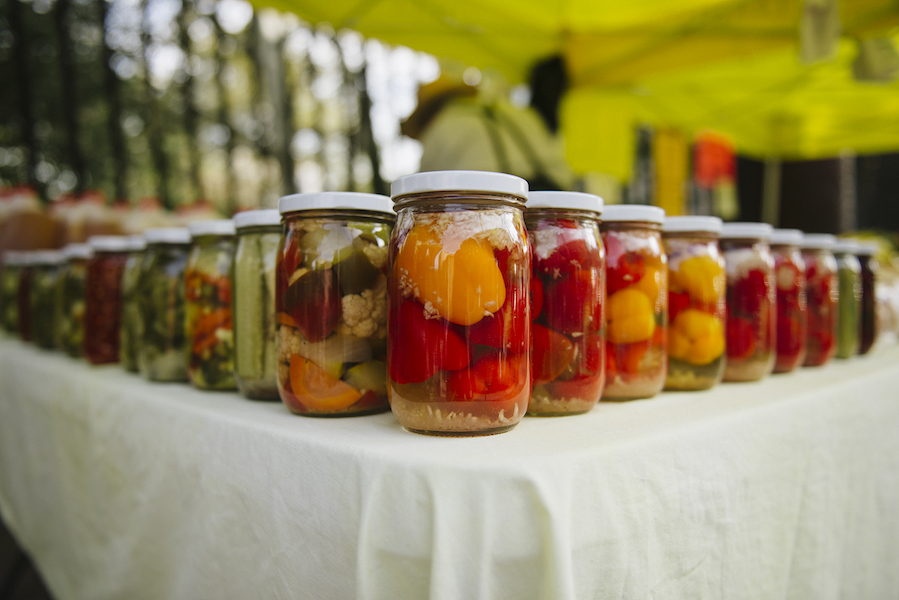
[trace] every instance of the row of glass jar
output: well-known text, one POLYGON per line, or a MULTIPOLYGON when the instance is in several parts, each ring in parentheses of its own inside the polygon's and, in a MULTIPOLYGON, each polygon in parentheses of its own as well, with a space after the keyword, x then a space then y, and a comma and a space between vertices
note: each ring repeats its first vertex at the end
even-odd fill
MULTIPOLYGON (((457 435, 511 429, 526 411, 539 416, 587 412, 601 396, 611 399, 651 397, 663 389, 706 389, 721 380, 752 380, 802 364, 822 364, 833 355, 835 333, 852 330, 853 303, 837 303, 836 264, 823 238, 806 237, 807 257, 800 255, 797 231, 769 246, 770 227, 756 224, 727 224, 707 217, 665 217, 660 208, 638 206, 604 207, 597 196, 559 192, 532 192, 525 214, 526 182, 511 176, 477 171, 416 174, 393 183, 396 217, 389 198, 367 194, 327 193, 284 197, 279 211, 250 211, 227 221, 196 222, 190 230, 164 229, 145 232, 146 249, 113 249, 111 240, 95 240, 95 258, 71 257, 60 280, 114 258, 117 266, 95 285, 81 283, 82 306, 50 329, 79 331, 77 314, 90 313, 91 297, 108 297, 109 315, 87 318, 89 339, 102 323, 120 335, 122 365, 155 380, 190 380, 200 388, 229 389, 236 385, 250 398, 281 398, 293 412, 317 415, 361 414, 392 409, 407 430, 457 435)), ((96 354, 83 347, 90 362, 111 362, 117 353, 96 354)), ((78 287, 55 286, 65 297, 79 297, 78 287)), ((856 297, 852 275, 847 275, 845 298, 856 297)), ((847 273, 858 273, 847 253, 840 253, 847 273)), ((77 354, 79 337, 73 334, 67 348, 77 354)), ((845 333, 845 356, 851 353, 850 333, 845 333)))

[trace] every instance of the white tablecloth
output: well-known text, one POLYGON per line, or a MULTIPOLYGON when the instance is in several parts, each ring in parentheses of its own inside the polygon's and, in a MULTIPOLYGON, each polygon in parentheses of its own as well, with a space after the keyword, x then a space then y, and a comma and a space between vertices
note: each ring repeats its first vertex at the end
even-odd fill
POLYGON ((31 554, 57 599, 222 599, 229 598, 390 599, 741 598, 899 599, 899 345, 880 348, 872 355, 748 384, 727 384, 703 393, 666 393, 652 400, 602 404, 586 416, 526 419, 510 433, 480 438, 434 438, 404 432, 390 414, 344 419, 315 419, 290 415, 281 404, 252 402, 234 393, 204 393, 179 384, 151 384, 114 366, 97 367, 5 339, 0 342, 0 510, 11 531, 31 554))

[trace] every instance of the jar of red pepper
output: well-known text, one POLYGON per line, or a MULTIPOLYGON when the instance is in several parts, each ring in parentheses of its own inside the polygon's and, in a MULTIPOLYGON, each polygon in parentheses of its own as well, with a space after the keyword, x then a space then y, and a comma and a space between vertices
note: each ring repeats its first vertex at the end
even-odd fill
POLYGON ((828 234, 805 234, 800 245, 805 266, 807 298, 807 345, 804 366, 821 366, 830 361, 836 354, 836 339, 838 312, 837 296, 838 292, 837 263, 832 251, 836 238, 828 234))
POLYGON ((545 416, 585 413, 594 407, 601 395, 604 383, 605 344, 604 335, 604 253, 599 227, 599 217, 603 209, 603 199, 591 194, 555 191, 529 192, 525 221, 531 246, 531 366, 532 388, 527 414, 545 416))
POLYGON ((195 222, 189 225, 192 242, 185 273, 185 312, 186 338, 189 349, 188 376, 194 386, 201 389, 228 390, 237 388, 234 378, 234 344, 232 310, 232 273, 235 245, 235 224, 230 218, 195 222))
POLYGON ((774 373, 789 372, 802 365, 805 359, 807 340, 807 310, 805 265, 799 245, 804 237, 799 229, 774 229, 771 239, 771 250, 775 262, 776 302, 776 359, 774 373))
POLYGON ((606 255, 606 381, 602 399, 621 400, 653 397, 663 389, 667 374, 667 331, 668 283, 667 260, 663 247, 661 229, 665 216, 664 210, 658 207, 639 205, 614 205, 605 207, 601 229, 606 255))
POLYGON ((879 266, 877 258, 879 247, 876 242, 860 242, 857 255, 861 266, 861 309, 859 354, 863 355, 869 352, 877 340, 878 328, 876 309, 876 279, 879 266))
POLYGON ((530 335, 529 287, 531 276, 530 251, 522 212, 528 193, 527 181, 509 174, 474 171, 439 171, 415 174, 398 179, 390 187, 397 212, 397 225, 390 243, 389 285, 390 309, 388 352, 388 382, 391 407, 401 424, 409 431, 438 435, 479 435, 505 432, 516 426, 527 410, 530 393, 529 339, 530 335))
POLYGON ((85 359, 92 364, 105 364, 118 362, 122 300, 122 276, 129 249, 129 239, 124 236, 94 236, 87 241, 93 251, 93 255, 88 262, 85 286, 84 351, 85 359))
POLYGON ((727 276, 727 300, 726 350, 727 356, 724 381, 753 381, 762 379, 772 372, 775 360, 775 318, 774 263, 769 244, 773 228, 769 225, 761 223, 724 223, 720 243, 724 257, 727 276))
POLYGON ((381 195, 345 192, 324 192, 281 197, 279 207, 283 222, 283 234, 277 255, 275 306, 277 313, 278 390, 283 403, 294 413, 310 416, 352 416, 386 411, 389 407, 387 397, 387 274, 388 245, 394 222, 390 199, 381 195))

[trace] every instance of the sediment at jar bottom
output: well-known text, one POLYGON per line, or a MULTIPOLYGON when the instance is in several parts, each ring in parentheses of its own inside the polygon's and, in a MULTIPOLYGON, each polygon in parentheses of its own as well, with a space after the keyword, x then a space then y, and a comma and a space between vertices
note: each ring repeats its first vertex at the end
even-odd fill
POLYGON ((535 390, 531 396, 527 411, 527 414, 531 416, 558 416, 582 414, 590 411, 596 404, 598 400, 598 395, 594 398, 579 398, 575 397, 567 398, 562 397, 557 398, 545 392, 542 395, 539 391, 535 390))
POLYGON ((250 399, 259 400, 278 401, 280 398, 278 391, 276 378, 272 377, 273 378, 257 381, 240 379, 238 376, 236 383, 241 394, 250 399))
POLYGON ((722 356, 706 365, 698 366, 676 359, 669 359, 667 379, 663 389, 674 391, 699 391, 712 388, 722 380, 724 369, 724 358, 722 356))
POLYGON ((525 386, 516 394, 503 402, 470 400, 460 401, 437 400, 415 401, 403 396, 404 388, 421 384, 397 385, 389 381, 389 394, 390 408, 402 426, 411 432, 442 436, 467 436, 486 435, 508 431, 517 425, 527 410, 529 393, 529 386, 525 386))
POLYGON ((773 352, 767 354, 762 354, 740 361, 727 360, 725 368, 724 377, 724 382, 748 382, 760 380, 772 373, 775 359, 773 352))

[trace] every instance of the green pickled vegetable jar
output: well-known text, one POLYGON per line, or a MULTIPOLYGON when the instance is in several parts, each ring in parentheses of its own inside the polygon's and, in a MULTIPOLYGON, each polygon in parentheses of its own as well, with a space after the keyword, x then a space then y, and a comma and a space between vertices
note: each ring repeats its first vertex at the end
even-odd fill
POLYGON ((855 242, 838 240, 833 247, 833 252, 836 258, 838 274, 838 291, 837 358, 848 358, 858 354, 860 346, 861 278, 861 266, 856 254, 858 247, 855 242))
POLYGON ((199 389, 218 390, 235 389, 234 370, 234 339, 232 321, 232 287, 231 276, 235 246, 235 224, 230 218, 196 222, 189 225, 192 243, 185 274, 185 317, 186 337, 189 351, 188 374, 191 383, 199 389))
POLYGON ((31 295, 32 337, 35 344, 42 348, 51 349, 55 347, 55 335, 56 325, 54 320, 58 278, 65 258, 62 252, 54 251, 42 251, 35 254, 33 261, 33 273, 31 287, 31 295))
POLYGON ((19 280, 23 262, 26 256, 24 252, 8 250, 4 254, 2 276, 0 280, 0 324, 5 331, 14 335, 18 333, 18 294, 19 280))
POLYGON ((190 248, 190 232, 185 228, 153 228, 146 231, 144 235, 147 243, 146 254, 141 266, 137 293, 141 317, 138 355, 138 369, 143 376, 152 381, 187 381, 187 351, 185 329, 184 275, 190 248))
POLYGON ((263 400, 278 400, 277 377, 278 367, 276 343, 275 300, 275 276, 277 251, 281 235, 281 216, 277 209, 242 211, 234 216, 237 238, 233 275, 234 292, 233 303, 233 321, 235 345, 235 380, 241 393, 248 398, 263 400))
POLYGON ((83 356, 85 301, 88 262, 92 255, 92 248, 87 244, 70 244, 63 249, 67 261, 60 274, 59 289, 56 306, 56 346, 72 357, 79 357, 83 356))
POLYGON ((122 367, 129 371, 138 372, 138 355, 139 341, 142 335, 139 290, 140 273, 146 248, 146 240, 141 236, 131 236, 128 245, 128 255, 122 276, 122 312, 120 330, 119 360, 122 367))
POLYGON ((278 386, 281 399, 292 412, 312 416, 346 416, 388 411, 386 354, 387 338, 387 280, 388 244, 395 220, 389 198, 380 195, 344 192, 325 192, 314 194, 299 194, 282 197, 279 206, 284 222, 284 233, 278 251, 276 283, 278 386))

